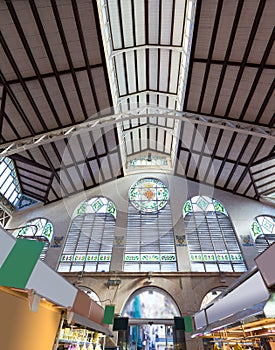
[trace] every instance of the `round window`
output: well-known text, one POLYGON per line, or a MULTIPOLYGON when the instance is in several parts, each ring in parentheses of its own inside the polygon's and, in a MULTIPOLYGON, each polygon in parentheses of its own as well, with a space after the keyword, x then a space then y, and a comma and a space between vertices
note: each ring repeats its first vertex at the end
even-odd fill
POLYGON ((163 182, 157 179, 153 178, 145 178, 138 181, 133 185, 131 187, 129 191, 129 199, 132 205, 139 211, 146 213, 153 213, 157 212, 162 209, 166 205, 169 198, 169 193, 168 189, 163 182))

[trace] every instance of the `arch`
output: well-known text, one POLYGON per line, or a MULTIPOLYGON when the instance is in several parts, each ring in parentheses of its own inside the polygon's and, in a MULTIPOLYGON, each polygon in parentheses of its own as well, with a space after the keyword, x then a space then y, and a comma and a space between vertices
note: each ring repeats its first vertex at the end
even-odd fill
POLYGON ((211 272, 217 271, 222 272, 240 272, 247 271, 238 240, 229 216, 224 206, 216 199, 205 196, 195 196, 188 200, 183 207, 183 217, 191 267, 192 271, 211 272))
POLYGON ((77 287, 84 292, 93 300, 100 305, 101 305, 101 302, 99 297, 90 287, 82 285, 78 285, 77 287))
POLYGON ((40 217, 30 220, 21 227, 13 232, 13 236, 17 238, 22 238, 38 240, 46 242, 45 243, 45 245, 40 255, 40 259, 43 260, 45 259, 49 246, 53 236, 54 232, 53 223, 52 225, 51 221, 46 218, 40 217))
POLYGON ((186 201, 183 207, 183 217, 185 217, 188 213, 201 211, 206 212, 204 211, 213 212, 217 212, 222 213, 228 216, 228 214, 225 208, 221 202, 216 199, 208 197, 209 196, 195 196, 188 200, 186 201))
POLYGON ((73 217, 74 218, 78 215, 90 213, 99 213, 97 214, 103 213, 107 213, 112 215, 116 220, 116 208, 113 202, 107 198, 102 196, 95 196, 97 197, 93 197, 88 200, 84 201, 76 208, 74 212, 73 217))
POLYGON ((255 217, 250 226, 250 230, 253 238, 255 242, 255 245, 259 253, 263 252, 266 249, 274 242, 275 242, 275 216, 267 215, 260 215, 256 217, 255 217))
POLYGON ((158 287, 148 286, 149 287, 144 287, 137 290, 129 297, 124 306, 122 310, 122 316, 132 318, 155 319, 165 319, 174 318, 174 316, 180 316, 180 311, 176 303, 170 294, 164 290, 158 287))
POLYGON ((88 272, 102 272, 109 271, 110 266, 113 243, 115 227, 116 209, 114 203, 107 198, 102 196, 98 196, 81 203, 76 209, 72 220, 59 263, 58 272, 79 272, 83 271, 88 272))
POLYGON ((169 191, 165 184, 160 180, 155 178, 143 178, 134 183, 129 190, 128 219, 127 234, 124 257, 124 271, 136 272, 161 271, 177 271, 177 267, 173 227, 171 211, 169 200, 169 191))
POLYGON ((215 299, 218 298, 221 293, 223 293, 226 288, 225 286, 219 286, 221 287, 216 287, 212 289, 208 292, 207 292, 203 298, 201 303, 200 310, 204 308, 209 304, 215 299))

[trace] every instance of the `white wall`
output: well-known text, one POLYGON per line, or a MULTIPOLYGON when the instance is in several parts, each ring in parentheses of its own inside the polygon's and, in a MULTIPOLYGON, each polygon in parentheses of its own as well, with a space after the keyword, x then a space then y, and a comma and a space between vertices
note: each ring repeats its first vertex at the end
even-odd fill
MULTIPOLYGON (((31 208, 21 212, 16 213, 9 223, 8 228, 12 228, 21 226, 27 221, 33 218, 40 217, 48 218, 54 224, 54 236, 64 236, 63 244, 67 234, 73 213, 76 207, 83 201, 97 195, 102 195, 107 197, 114 202, 119 212, 117 217, 116 228, 116 234, 126 235, 127 223, 128 191, 131 185, 137 180, 141 178, 150 176, 159 178, 168 186, 170 193, 170 199, 173 216, 173 224, 181 226, 180 223, 182 219, 182 207, 186 200, 198 194, 205 195, 215 198, 221 202, 225 207, 229 214, 238 236, 248 234, 250 225, 254 217, 260 215, 275 215, 275 207, 270 206, 265 204, 223 191, 217 190, 210 186, 201 185, 201 184, 170 175, 154 173, 146 173, 127 176, 117 180, 97 187, 88 191, 77 194, 55 203, 40 207, 36 209, 31 208)), ((61 249, 55 248, 50 248, 47 257, 47 262, 51 267, 55 268, 57 264, 61 249)), ((254 258, 256 254, 256 250, 254 246, 242 246, 243 252, 249 266, 254 265, 254 258)), ((117 253, 115 266, 119 267, 122 263, 121 261, 123 254, 117 253)))

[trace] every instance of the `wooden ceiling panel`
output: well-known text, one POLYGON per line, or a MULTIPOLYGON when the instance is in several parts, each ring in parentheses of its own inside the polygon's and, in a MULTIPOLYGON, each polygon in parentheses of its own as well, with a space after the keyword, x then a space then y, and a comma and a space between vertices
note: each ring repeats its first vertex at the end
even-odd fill
POLYGON ((205 175, 205 178, 201 181, 207 184, 214 185, 217 174, 223 169, 222 166, 222 161, 217 159, 212 159, 210 163, 209 161, 209 168, 206 170, 208 170, 205 175))
POLYGON ((217 92, 218 99, 214 114, 220 116, 224 116, 229 102, 232 90, 236 81, 236 78, 239 70, 238 67, 230 66, 231 67, 227 67, 222 85, 221 89, 217 92))
POLYGON ((232 0, 230 1, 224 1, 222 5, 221 13, 219 23, 218 29, 217 31, 215 44, 213 52, 212 59, 217 60, 222 60, 225 58, 229 43, 230 38, 233 28, 234 21, 236 17, 236 12, 238 4, 238 0, 232 0))
POLYGON ((257 70, 249 67, 244 69, 243 75, 241 80, 238 84, 238 80, 236 80, 237 88, 234 100, 230 109, 229 116, 230 117, 235 119, 235 118, 240 116, 244 107, 245 102, 247 99, 253 83, 255 77, 257 73, 257 70))
POLYGON ((215 175, 215 184, 220 187, 225 187, 226 189, 226 183, 228 179, 228 175, 232 170, 234 166, 234 164, 227 162, 225 162, 225 163, 221 169, 221 172, 218 171, 215 175))
POLYGON ((201 98, 202 103, 201 112, 202 113, 207 114, 211 114, 213 104, 215 97, 215 93, 212 93, 217 91, 219 80, 222 68, 222 66, 213 64, 210 67, 209 73, 207 81, 207 85, 206 85, 204 93, 202 95, 203 99, 201 98))
POLYGON ((194 63, 193 66, 193 72, 190 85, 189 96, 187 108, 187 110, 193 110, 191 111, 197 110, 198 105, 199 103, 203 81, 206 65, 204 64, 198 63, 194 63))
POLYGON ((109 158, 113 175, 114 178, 118 178, 123 176, 123 170, 122 165, 121 158, 119 153, 113 153, 111 154, 110 154, 109 158))
POLYGON ((100 64, 102 60, 100 50, 99 36, 98 31, 95 20, 93 2, 91 1, 80 1, 76 2, 78 10, 82 28, 84 40, 85 40, 87 53, 88 58, 91 65, 100 64))
MULTIPOLYGON (((81 71, 76 73, 77 79, 79 85, 80 93, 82 100, 83 100, 84 108, 82 106, 82 115, 84 115, 85 119, 91 117, 95 114, 97 113, 96 107, 94 101, 90 84, 88 76, 85 71, 81 71)), ((80 97, 79 99, 79 103, 81 103, 80 97)))
POLYGON ((185 166, 187 162, 188 156, 188 152, 182 151, 180 151, 177 156, 177 160, 176 167, 175 171, 177 175, 182 177, 186 177, 186 168, 185 166))
POLYGON ((206 128, 206 126, 202 125, 197 125, 196 128, 196 133, 194 138, 193 145, 192 149, 197 152, 202 152, 202 151, 207 144, 205 144, 206 128))
MULTIPOLYGON (((268 41, 272 34, 272 31, 274 31, 274 24, 275 10, 274 5, 272 1, 265 1, 264 7, 257 30, 255 37, 255 41, 254 39, 249 56, 248 61, 257 63, 261 61, 263 53, 265 50, 268 41)), ((275 62, 274 54, 269 56, 268 64, 274 64, 275 62)))
POLYGON ((268 101, 267 105, 264 109, 264 113, 261 112, 261 110, 265 104, 266 100, 266 96, 269 95, 269 91, 273 90, 274 95, 274 81, 275 77, 274 71, 270 69, 265 69, 262 73, 256 87, 243 119, 244 121, 248 121, 252 122, 256 121, 262 124, 269 125, 270 122, 273 116, 275 104, 274 103, 274 96, 270 96, 267 101, 268 101), (273 89, 271 88, 273 84, 273 89), (260 118, 257 117, 260 116, 260 118))
MULTIPOLYGON (((45 124, 44 130, 50 130, 57 129, 59 126, 58 122, 53 114, 48 102, 42 89, 41 86, 37 80, 27 81, 26 83, 27 87, 31 94, 33 98, 33 100, 45 124)), ((58 96, 58 92, 57 90, 55 95, 53 91, 52 94, 56 97, 58 96)), ((48 91, 51 90, 49 87, 48 91)), ((58 105, 58 103, 55 104, 58 105)))
POLYGON ((258 20, 260 17, 257 20, 257 11, 261 12, 263 9, 263 5, 265 1, 252 0, 248 2, 244 2, 240 18, 236 32, 234 41, 230 57, 231 61, 241 62, 244 56, 247 45, 249 45, 249 38, 251 34, 253 29, 254 24, 256 30, 258 20))
POLYGON ((195 57, 200 58, 207 58, 209 50, 211 44, 211 40, 215 19, 217 8, 217 0, 209 0, 207 1, 201 1, 201 9, 199 21, 198 26, 198 33, 197 37, 195 53, 195 57))
MULTIPOLYGON (((228 170, 227 174, 227 176, 225 172, 225 178, 227 179, 226 184, 226 188, 229 190, 234 190, 235 187, 237 182, 238 182, 242 175, 245 170, 245 167, 241 166, 236 166, 232 171, 232 175, 228 170)), ((247 187, 251 181, 251 179, 247 178, 246 181, 242 180, 238 188, 238 190, 239 192, 241 187, 242 188, 244 189, 240 191, 242 191, 247 188, 247 187)))
POLYGON ((98 108, 97 106, 98 111, 103 111, 108 108, 109 108, 111 104, 110 105, 111 102, 108 91, 109 89, 109 83, 107 82, 106 81, 103 67, 99 67, 91 69, 91 73, 93 80, 93 86, 91 86, 91 89, 95 89, 95 93, 93 96, 94 102, 96 106, 96 102, 95 99, 99 100, 98 101, 98 108))
MULTIPOLYGON (((12 101, 9 95, 8 95, 6 100, 5 109, 5 113, 7 117, 16 130, 16 132, 19 136, 21 138, 31 136, 32 132, 31 130, 31 126, 26 121, 25 117, 24 112, 17 99, 13 99, 12 101), (19 105, 19 109, 15 107, 19 105), (14 104, 13 102, 15 102, 16 106, 14 104)), ((4 134, 4 138, 5 138, 7 142, 12 136, 8 134, 4 134)), ((16 88, 14 87, 12 88, 16 90, 16 96, 17 94, 17 90, 22 91, 20 86, 16 86, 16 88)), ((11 91, 14 96, 12 89, 11 91)), ((6 131, 8 130, 2 130, 4 131, 2 132, 6 131)))
POLYGON ((77 123, 85 120, 79 99, 73 79, 71 74, 61 75, 61 81, 63 86, 66 87, 65 91, 66 97, 68 101, 68 104, 66 104, 67 113, 71 116, 72 115, 74 119, 77 123))
POLYGON ((49 100, 52 105, 51 112, 56 114, 56 117, 59 122, 63 126, 72 124, 72 121, 70 117, 68 109, 65 102, 63 98, 57 82, 55 78, 54 77, 50 77, 43 80, 47 89, 47 92, 49 96, 49 100))

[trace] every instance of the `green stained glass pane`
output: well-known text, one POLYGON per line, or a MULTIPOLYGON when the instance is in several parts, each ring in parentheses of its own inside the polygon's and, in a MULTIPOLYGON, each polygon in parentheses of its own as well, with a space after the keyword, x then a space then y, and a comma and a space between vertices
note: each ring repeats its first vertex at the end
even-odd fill
POLYGON ((183 209, 183 216, 184 216, 188 213, 193 211, 192 204, 190 200, 186 201, 188 202, 185 202, 183 209))
POLYGON ((215 254, 209 253, 205 253, 207 254, 203 254, 203 260, 207 262, 212 261, 216 261, 216 259, 215 254))
POLYGON ((116 208, 114 204, 110 201, 108 203, 107 209, 107 213, 112 214, 115 218, 116 216, 116 208))
POLYGON ((22 228, 18 230, 17 235, 26 235, 28 230, 28 227, 26 226, 24 227, 22 227, 22 228))
POLYGON ((103 261, 107 262, 111 261, 111 255, 107 254, 103 254, 99 255, 99 261, 103 261))
POLYGON ((230 260, 234 262, 242 262, 243 260, 242 254, 238 253, 232 253, 234 254, 230 254, 230 260))
POLYGON ((174 254, 161 254, 161 261, 165 261, 169 262, 170 261, 176 261, 176 255, 174 254))
POLYGON ((83 202, 78 208, 76 212, 76 215, 85 214, 86 212, 87 206, 87 202, 83 202))
POLYGON ((228 261, 229 261, 229 255, 227 254, 216 254, 216 257, 217 261, 223 261, 221 262, 228 261))
POLYGON ((160 259, 159 254, 142 254, 141 257, 141 261, 159 261, 160 259))
POLYGON ((204 259, 203 258, 202 254, 197 253, 193 253, 191 254, 190 255, 190 260, 193 261, 200 262, 204 259))
POLYGON ((251 230, 253 234, 253 236, 254 238, 259 235, 263 233, 261 228, 257 221, 255 220, 254 220, 251 225, 251 230))
POLYGON ((62 262, 69 261, 73 261, 73 255, 63 255, 62 254, 61 259, 62 262))
POLYGON ((48 221, 44 228, 43 232, 43 236, 47 237, 50 242, 53 234, 53 225, 49 222, 48 221))
POLYGON ((100 198, 97 198, 91 205, 91 206, 94 211, 95 212, 96 212, 101 209, 104 205, 104 204, 100 198))
POLYGON ((86 261, 92 261, 90 262, 94 261, 98 261, 98 255, 96 254, 88 254, 86 257, 86 261))
POLYGON ((140 259, 140 258, 139 254, 125 254, 124 259, 124 261, 139 261, 140 259))
POLYGON ((272 220, 272 222, 270 221, 273 219, 269 218, 264 218, 262 223, 263 227, 267 229, 271 234, 273 230, 274 225, 272 220))
POLYGON ((75 256, 74 254, 73 261, 76 262, 84 262, 86 259, 86 255, 84 254, 76 254, 75 256))
POLYGON ((218 201, 214 199, 213 200, 214 207, 216 212, 220 212, 226 214, 227 214, 227 213, 223 205, 218 201))
POLYGON ((199 197, 198 202, 197 200, 197 205, 203 210, 205 211, 207 208, 209 204, 207 200, 206 201, 203 197, 199 197))

